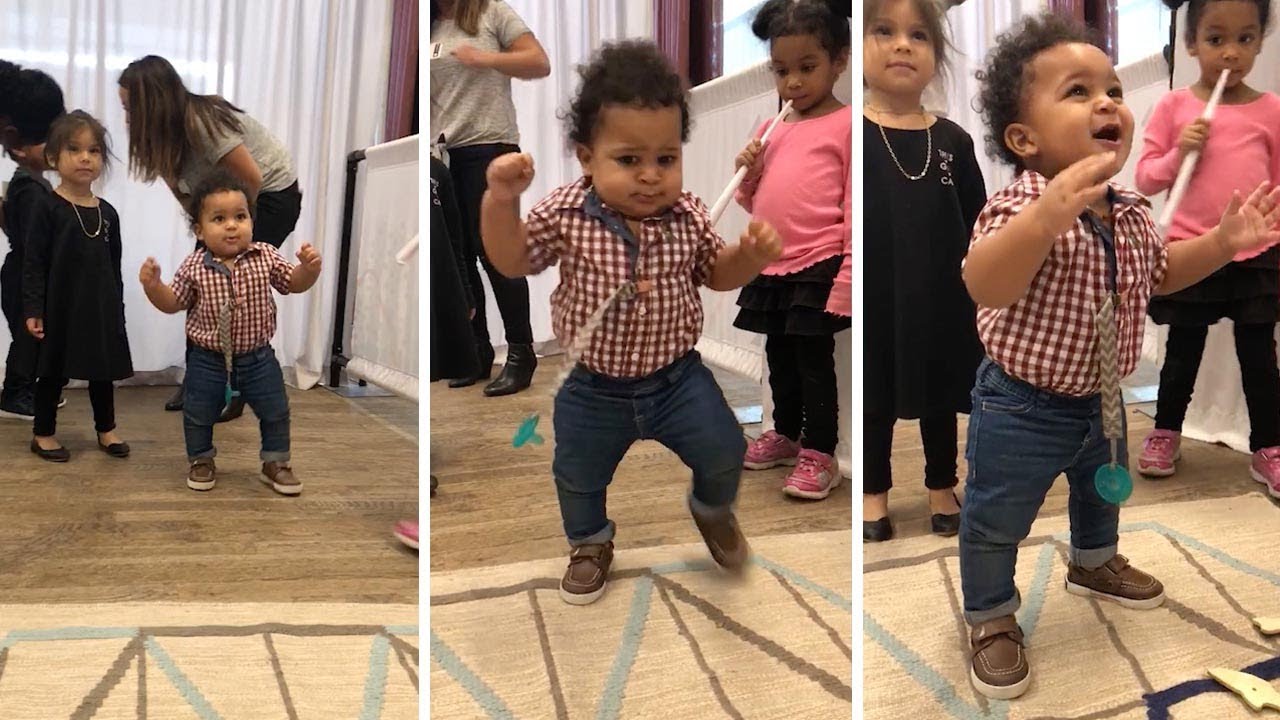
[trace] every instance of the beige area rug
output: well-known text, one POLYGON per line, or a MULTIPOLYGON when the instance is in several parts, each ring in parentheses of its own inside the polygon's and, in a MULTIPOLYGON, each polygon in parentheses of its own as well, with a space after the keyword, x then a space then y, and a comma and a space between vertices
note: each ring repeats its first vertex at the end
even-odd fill
POLYGON ((406 605, 306 604, 102 604, 98 605, 0 605, 0 718, 7 720, 48 720, 55 718, 106 720, 265 720, 408 720, 418 718, 418 608, 406 605))
POLYGON ((1061 718, 1136 720, 1223 720, 1256 717, 1241 701, 1206 676, 1206 669, 1219 666, 1252 673, 1280 689, 1280 638, 1268 638, 1255 631, 1251 618, 1280 614, 1280 508, 1260 493, 1232 498, 1140 507, 1121 511, 1120 552, 1165 583, 1167 600, 1162 608, 1142 612, 1067 594, 1063 585, 1068 534, 1065 516, 1036 522, 1020 553, 1016 580, 1024 601, 1018 619, 1027 637, 1033 679, 1028 693, 1015 701, 987 701, 974 691, 969 681, 956 541, 929 537, 866 546, 864 572, 864 713, 870 719, 929 718, 1039 720, 1061 718))
POLYGON ((617 550, 606 594, 592 606, 574 607, 559 600, 557 587, 566 564, 563 558, 431 575, 431 717, 455 720, 478 718, 576 719, 581 718, 676 718, 813 719, 848 718, 851 713, 851 533, 843 531, 751 538, 755 559, 743 577, 735 580, 714 569, 702 544, 617 550))

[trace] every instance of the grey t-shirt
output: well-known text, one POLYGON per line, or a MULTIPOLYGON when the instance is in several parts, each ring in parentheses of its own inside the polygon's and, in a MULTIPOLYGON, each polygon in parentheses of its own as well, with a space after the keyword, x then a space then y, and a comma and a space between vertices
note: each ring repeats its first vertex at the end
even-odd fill
POLYGON ((262 177, 260 192, 282 191, 297 180, 291 157, 287 150, 264 126, 247 114, 235 113, 236 117, 242 125, 243 133, 228 133, 220 131, 212 137, 203 132, 203 125, 198 125, 198 136, 192 139, 192 144, 186 152, 178 181, 178 190, 189 195, 195 187, 216 168, 217 164, 230 152, 243 143, 258 166, 262 177))
POLYGON ((470 45, 483 52, 505 51, 516 39, 530 30, 517 13, 501 0, 490 0, 482 16, 477 36, 467 35, 450 19, 436 21, 431 29, 431 138, 433 142, 443 133, 448 148, 495 143, 519 144, 519 133, 511 91, 511 78, 495 70, 474 68, 463 65, 450 53, 460 45, 470 45), (440 55, 434 57, 437 43, 440 55))

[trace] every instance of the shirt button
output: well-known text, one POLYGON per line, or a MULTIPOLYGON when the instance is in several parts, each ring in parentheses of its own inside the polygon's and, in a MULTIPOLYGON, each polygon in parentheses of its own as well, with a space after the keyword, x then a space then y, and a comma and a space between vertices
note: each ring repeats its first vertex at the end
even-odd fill
POLYGON ((631 358, 633 362, 638 362, 640 359, 640 355, 638 352, 632 354, 631 358))
POLYGON ((643 305, 638 308, 638 314, 644 317, 647 313, 647 308, 643 305))

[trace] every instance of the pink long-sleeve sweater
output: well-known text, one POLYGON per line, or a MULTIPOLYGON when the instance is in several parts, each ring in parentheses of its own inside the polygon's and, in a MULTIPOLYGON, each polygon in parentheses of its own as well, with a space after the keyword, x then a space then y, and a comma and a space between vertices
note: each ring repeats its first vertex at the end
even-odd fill
MULTIPOLYGON (((762 273, 766 275, 784 275, 793 273, 835 256, 843 256, 843 262, 833 284, 826 311, 851 318, 852 234, 851 155, 852 109, 845 107, 821 117, 779 124, 774 130, 764 151, 762 176, 753 183, 743 182, 736 195, 737 200, 752 216, 774 225, 782 238, 783 254, 762 273)), ((767 121, 757 131, 754 137, 759 138, 767 126, 767 121)))
MULTIPOLYGON (((1211 123, 1208 137, 1187 190, 1173 217, 1167 241, 1178 241, 1203 235, 1217 226, 1235 190, 1245 197, 1263 181, 1280 182, 1280 97, 1264 92, 1257 100, 1243 104, 1219 104, 1211 123)), ((1172 189, 1182 161, 1178 146, 1182 130, 1201 115, 1206 104, 1184 88, 1165 95, 1156 105, 1146 127, 1142 151, 1136 170, 1136 186, 1143 194, 1152 195, 1172 189)), ((1244 260, 1262 253, 1263 249, 1238 254, 1234 260, 1244 260)))

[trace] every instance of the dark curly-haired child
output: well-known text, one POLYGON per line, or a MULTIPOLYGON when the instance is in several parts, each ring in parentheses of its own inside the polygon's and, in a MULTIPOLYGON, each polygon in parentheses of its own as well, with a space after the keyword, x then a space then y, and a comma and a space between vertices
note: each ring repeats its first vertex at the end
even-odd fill
POLYGON ((635 441, 654 438, 675 452, 694 473, 688 502, 696 524, 716 563, 735 570, 747 561, 748 549, 733 513, 745 452, 745 439, 717 383, 694 349, 704 318, 697 286, 726 291, 744 286, 781 253, 780 240, 768 224, 753 222, 737 246, 727 248, 712 226, 705 203, 682 189, 682 144, 688 138, 689 114, 683 82, 652 43, 629 41, 605 46, 581 72, 582 85, 567 114, 568 133, 584 177, 549 194, 521 221, 517 202, 535 174, 531 156, 520 154, 501 155, 488 168, 488 189, 482 204, 482 238, 493 265, 511 278, 540 272, 558 261, 561 281, 551 298, 554 328, 562 344, 569 348, 594 311, 619 293, 554 400, 554 473, 564 528, 572 551, 559 591, 564 602, 584 606, 603 595, 613 555, 614 524, 606 514, 606 490, 621 459, 635 441))
POLYGON ((1112 463, 1128 466, 1118 379, 1133 371, 1140 353, 1145 314, 1151 295, 1178 292, 1229 262, 1235 254, 1276 242, 1277 193, 1263 183, 1244 200, 1236 189, 1218 224, 1202 235, 1165 246, 1145 201, 1136 193, 1111 181, 1130 153, 1135 121, 1112 63, 1079 26, 1049 12, 1028 18, 999 38, 978 79, 989 149, 1020 171, 1015 181, 990 199, 977 220, 963 275, 978 309, 978 329, 987 354, 974 385, 967 449, 968 475, 959 539, 965 616, 971 627, 971 682, 987 697, 1009 699, 1023 694, 1031 681, 1023 633, 1014 616, 1021 602, 1014 580, 1018 545, 1026 537, 1048 490, 1060 473, 1068 476, 1071 537, 1065 584, 1069 593, 1109 600, 1137 610, 1157 607, 1165 600, 1162 584, 1117 554, 1119 507, 1106 501, 1095 486, 1095 471, 1112 463))

